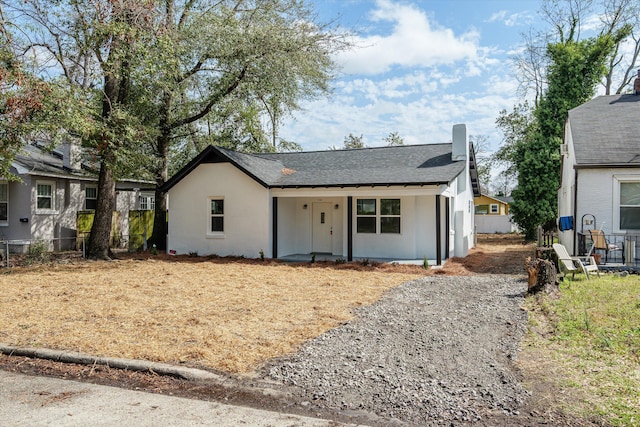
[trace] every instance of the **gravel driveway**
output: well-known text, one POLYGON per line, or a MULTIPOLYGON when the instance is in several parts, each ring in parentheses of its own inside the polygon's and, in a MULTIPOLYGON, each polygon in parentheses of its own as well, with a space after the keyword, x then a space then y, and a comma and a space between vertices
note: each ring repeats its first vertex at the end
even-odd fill
POLYGON ((262 376, 288 385, 296 397, 311 409, 334 411, 369 424, 386 425, 455 425, 484 422, 493 416, 514 414, 527 395, 519 382, 513 366, 526 327, 527 313, 520 308, 527 286, 522 276, 501 275, 449 276, 434 275, 406 283, 386 294, 374 305, 358 309, 354 320, 330 331, 309 342, 297 353, 289 358, 276 360, 264 368, 262 376))

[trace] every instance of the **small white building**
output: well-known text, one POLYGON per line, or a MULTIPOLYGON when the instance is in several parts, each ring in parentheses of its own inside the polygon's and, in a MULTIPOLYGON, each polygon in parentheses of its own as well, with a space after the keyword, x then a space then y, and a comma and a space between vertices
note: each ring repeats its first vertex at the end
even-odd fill
POLYGON ((585 241, 589 241, 588 230, 593 229, 603 230, 609 241, 619 249, 625 248, 627 261, 633 261, 635 249, 640 233, 640 95, 615 95, 598 97, 569 111, 562 148, 562 166, 561 183, 558 194, 558 209, 560 220, 560 240, 574 255, 585 251, 585 241))
POLYGON ((168 250, 178 254, 195 253, 207 255, 258 257, 261 252, 267 257, 276 258, 300 254, 327 254, 351 260, 355 258, 379 258, 412 260, 428 258, 439 263, 452 256, 465 256, 473 245, 473 196, 479 192, 474 158, 468 142, 465 124, 453 127, 453 143, 309 152, 246 154, 212 146, 208 147, 168 181, 162 190, 169 193, 168 250))

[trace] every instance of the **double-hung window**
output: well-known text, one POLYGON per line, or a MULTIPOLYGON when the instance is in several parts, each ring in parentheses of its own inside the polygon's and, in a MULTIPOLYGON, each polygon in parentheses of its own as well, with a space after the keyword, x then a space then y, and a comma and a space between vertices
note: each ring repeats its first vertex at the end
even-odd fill
POLYGON ((154 195, 150 193, 143 193, 139 195, 138 200, 138 206, 139 210, 155 210, 155 195, 154 195))
POLYGON ((8 225, 8 206, 9 202, 8 197, 8 182, 0 182, 0 225, 8 225))
POLYGON ((493 214, 498 214, 499 212, 499 208, 498 204, 491 204, 490 207, 490 213, 493 214))
POLYGON ((210 201, 210 220, 209 233, 224 233, 224 199, 212 198, 210 201))
POLYGON ((401 206, 400 199, 357 199, 356 208, 356 229, 357 233, 382 234, 400 234, 401 230, 401 206))
POLYGON ((640 230, 640 182, 626 182, 620 182, 620 204, 620 230, 640 230))
POLYGON ((380 199, 380 233, 400 234, 401 217, 400 216, 400 199, 380 199))
POLYGON ((55 202, 55 183, 50 181, 36 181, 36 206, 37 210, 44 211, 52 211, 56 209, 55 202))
POLYGON ((357 199, 357 207, 356 211, 357 221, 357 233, 371 233, 375 234, 377 231, 377 208, 377 199, 357 199))
POLYGON ((97 205, 97 187, 93 186, 88 186, 86 187, 85 188, 85 210, 95 210, 97 205))

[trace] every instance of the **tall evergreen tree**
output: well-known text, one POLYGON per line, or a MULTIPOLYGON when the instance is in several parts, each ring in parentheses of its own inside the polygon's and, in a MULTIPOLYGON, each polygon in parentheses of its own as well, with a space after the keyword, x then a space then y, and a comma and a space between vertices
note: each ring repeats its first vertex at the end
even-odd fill
POLYGON ((560 176, 560 145, 562 141, 564 126, 569 110, 578 106, 592 98, 595 93, 596 87, 606 73, 606 62, 613 50, 619 37, 625 37, 628 28, 614 35, 602 35, 581 41, 567 40, 563 42, 550 44, 547 49, 550 64, 547 70, 548 87, 534 111, 536 125, 534 131, 527 135, 516 150, 515 158, 518 175, 518 186, 512 193, 514 200, 511 211, 515 220, 523 229, 527 238, 534 239, 537 226, 555 220, 557 213, 557 192, 560 176))

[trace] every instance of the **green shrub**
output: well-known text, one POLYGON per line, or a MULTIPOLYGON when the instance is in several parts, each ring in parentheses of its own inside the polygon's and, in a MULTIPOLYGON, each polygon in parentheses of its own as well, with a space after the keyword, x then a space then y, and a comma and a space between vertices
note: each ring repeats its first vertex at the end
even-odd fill
POLYGON ((47 262, 50 258, 50 256, 47 243, 41 240, 37 240, 39 241, 32 242, 29 246, 25 261, 26 264, 29 265, 37 263, 42 263, 47 262))

